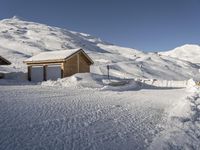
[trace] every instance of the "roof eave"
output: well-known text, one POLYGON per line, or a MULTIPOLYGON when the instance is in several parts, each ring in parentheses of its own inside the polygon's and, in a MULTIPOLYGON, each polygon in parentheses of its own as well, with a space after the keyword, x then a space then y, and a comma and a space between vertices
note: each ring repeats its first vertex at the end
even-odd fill
POLYGON ((67 60, 63 59, 57 59, 55 60, 45 60, 31 61, 23 61, 23 63, 30 64, 36 64, 49 63, 61 63, 67 60))

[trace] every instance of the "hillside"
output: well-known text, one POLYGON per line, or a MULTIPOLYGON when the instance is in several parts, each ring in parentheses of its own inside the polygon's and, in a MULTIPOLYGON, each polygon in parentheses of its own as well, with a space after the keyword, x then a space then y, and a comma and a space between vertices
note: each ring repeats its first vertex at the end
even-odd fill
POLYGON ((61 50, 80 47, 84 49, 89 56, 93 59, 95 63, 91 69, 93 73, 101 74, 105 75, 107 71, 106 66, 108 63, 111 67, 111 75, 122 78, 150 78, 165 79, 182 80, 192 78, 200 78, 196 75, 199 73, 199 66, 193 63, 164 55, 157 53, 145 53, 134 49, 117 46, 101 40, 90 35, 84 33, 80 33, 46 25, 32 22, 24 21, 14 16, 13 18, 1 20, 0 23, 0 54, 12 62, 12 65, 9 67, 0 67, 0 70, 6 72, 16 72, 21 71, 26 72, 26 66, 22 62, 26 59, 34 55, 44 51, 48 51, 61 50))
POLYGON ((168 56, 172 57, 177 58, 188 61, 195 63, 200 63, 200 46, 198 45, 186 44, 188 45, 185 45, 181 46, 169 51, 165 52, 161 52, 160 54, 167 56, 168 56))

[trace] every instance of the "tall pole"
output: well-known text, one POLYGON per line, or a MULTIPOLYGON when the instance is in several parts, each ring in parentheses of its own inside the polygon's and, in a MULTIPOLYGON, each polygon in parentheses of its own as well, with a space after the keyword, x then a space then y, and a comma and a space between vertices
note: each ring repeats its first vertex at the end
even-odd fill
POLYGON ((107 73, 109 81, 110 79, 109 71, 110 67, 111 66, 107 65, 107 73))

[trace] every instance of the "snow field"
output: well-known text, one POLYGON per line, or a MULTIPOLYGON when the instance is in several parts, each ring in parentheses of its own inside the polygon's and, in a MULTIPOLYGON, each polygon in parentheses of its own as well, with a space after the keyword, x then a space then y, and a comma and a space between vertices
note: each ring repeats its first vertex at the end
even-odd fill
POLYGON ((147 90, 120 92, 108 91, 101 91, 89 89, 84 89, 69 87, 46 87, 38 85, 8 86, 0 86, 0 93, 1 97, 0 102, 0 149, 8 150, 9 149, 15 150, 22 149, 106 149, 146 149, 149 145, 156 134, 161 131, 158 124, 165 121, 165 109, 170 107, 176 100, 183 96, 185 89, 167 90, 147 90))

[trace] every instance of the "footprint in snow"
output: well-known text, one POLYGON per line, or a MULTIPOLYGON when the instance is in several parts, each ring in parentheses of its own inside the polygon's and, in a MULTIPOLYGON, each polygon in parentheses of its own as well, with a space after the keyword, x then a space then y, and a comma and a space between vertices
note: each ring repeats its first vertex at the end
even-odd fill
POLYGON ((113 107, 123 107, 120 105, 113 105, 113 107))

